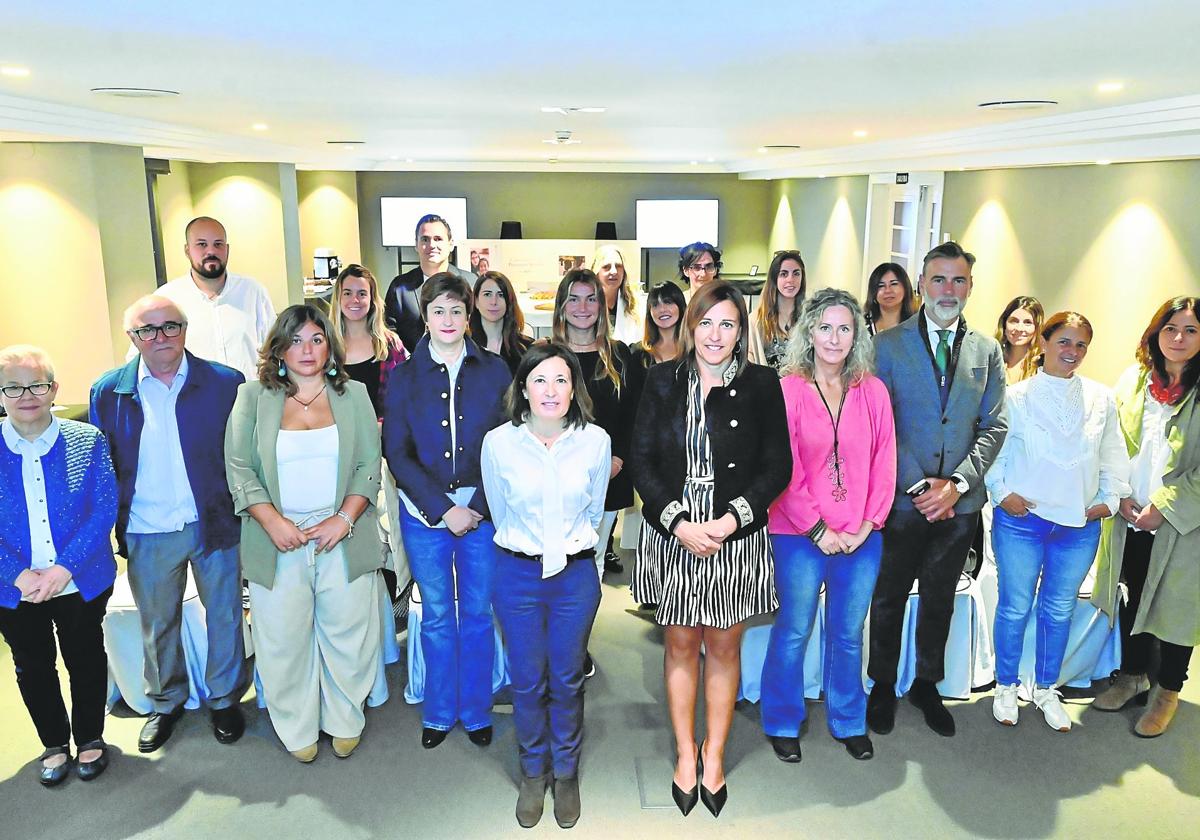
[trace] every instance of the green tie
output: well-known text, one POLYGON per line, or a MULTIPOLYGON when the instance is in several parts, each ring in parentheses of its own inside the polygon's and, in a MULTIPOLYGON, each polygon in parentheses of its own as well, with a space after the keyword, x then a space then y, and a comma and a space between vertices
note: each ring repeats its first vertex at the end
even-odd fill
POLYGON ((947 372, 949 366, 951 353, 949 340, 950 330, 938 330, 939 341, 935 353, 935 360, 939 373, 944 376, 947 372))

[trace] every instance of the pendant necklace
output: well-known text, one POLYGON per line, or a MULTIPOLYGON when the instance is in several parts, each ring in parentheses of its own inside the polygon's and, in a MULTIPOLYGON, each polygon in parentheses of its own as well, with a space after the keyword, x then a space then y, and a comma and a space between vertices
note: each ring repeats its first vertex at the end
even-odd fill
POLYGON ((322 387, 314 397, 307 402, 305 402, 295 395, 291 395, 291 398, 303 406, 304 411, 308 412, 311 405, 325 392, 328 383, 323 383, 322 387))
POLYGON ((839 404, 838 413, 836 419, 820 386, 814 378, 813 384, 816 388, 829 415, 833 429, 833 441, 832 450, 826 461, 826 466, 829 471, 826 476, 834 481, 832 496, 837 503, 846 501, 847 492, 844 486, 842 470, 843 460, 840 456, 839 447, 839 427, 848 388, 844 387, 839 404))

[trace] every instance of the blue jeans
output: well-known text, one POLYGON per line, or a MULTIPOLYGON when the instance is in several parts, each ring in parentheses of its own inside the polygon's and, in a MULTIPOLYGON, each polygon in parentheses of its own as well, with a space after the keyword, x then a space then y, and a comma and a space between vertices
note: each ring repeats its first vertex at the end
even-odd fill
POLYGON ((487 520, 459 538, 446 528, 428 528, 401 506, 399 511, 402 535, 412 574, 420 589, 422 602, 421 644, 427 672, 422 718, 424 727, 447 731, 460 721, 469 732, 491 725, 492 679, 495 645, 491 600, 497 552, 493 542, 495 527, 487 520), (455 599, 457 585, 457 615, 455 599))
POLYGON ((824 555, 808 537, 789 535, 771 535, 775 560, 775 583, 781 607, 771 632, 762 675, 761 711, 763 730, 770 736, 796 737, 806 716, 804 693, 804 657, 814 623, 821 585, 825 584, 826 633, 824 659, 824 687, 829 731, 837 739, 866 734, 866 698, 862 678, 863 629, 880 567, 882 543, 880 532, 874 530, 853 554, 824 555))
POLYGON ((526 777, 537 777, 552 771, 555 778, 571 778, 577 774, 582 740, 584 696, 584 664, 589 636, 600 600, 600 585, 591 560, 569 561, 565 569, 548 579, 541 579, 542 564, 498 552, 498 572, 493 603, 503 631, 512 686, 514 722, 522 771, 526 777))
POLYGON ((1010 515, 997 505, 993 511, 992 539, 998 574, 999 597, 994 627, 997 684, 1012 685, 1017 683, 1026 629, 1034 598, 1037 593, 1036 656, 1036 683, 1040 688, 1057 684, 1068 640, 1079 588, 1096 556, 1100 533, 1100 521, 1092 521, 1080 527, 1058 525, 1030 513, 1020 517, 1010 515))

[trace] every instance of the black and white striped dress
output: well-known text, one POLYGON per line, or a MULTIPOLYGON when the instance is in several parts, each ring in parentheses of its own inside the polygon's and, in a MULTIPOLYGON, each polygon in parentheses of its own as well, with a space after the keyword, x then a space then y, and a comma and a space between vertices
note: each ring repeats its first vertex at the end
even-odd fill
MULTIPOLYGON (((765 526, 738 540, 727 540, 712 557, 698 557, 687 550, 677 538, 665 536, 643 521, 631 589, 635 601, 658 604, 655 619, 661 625, 709 626, 724 629, 748 618, 774 610, 778 607, 773 580, 773 553, 765 526)), ((686 431, 687 476, 681 499, 693 522, 714 519, 714 471, 699 375, 693 371, 689 382, 686 431)))

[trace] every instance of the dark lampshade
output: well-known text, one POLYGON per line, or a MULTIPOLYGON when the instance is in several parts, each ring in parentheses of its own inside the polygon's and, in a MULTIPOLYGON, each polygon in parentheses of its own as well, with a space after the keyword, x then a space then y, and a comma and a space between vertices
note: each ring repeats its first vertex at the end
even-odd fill
POLYGON ((520 221, 508 220, 501 222, 500 239, 522 239, 522 227, 520 221))
POLYGON ((618 240, 616 223, 611 221, 603 222, 596 222, 595 237, 596 240, 618 240))

